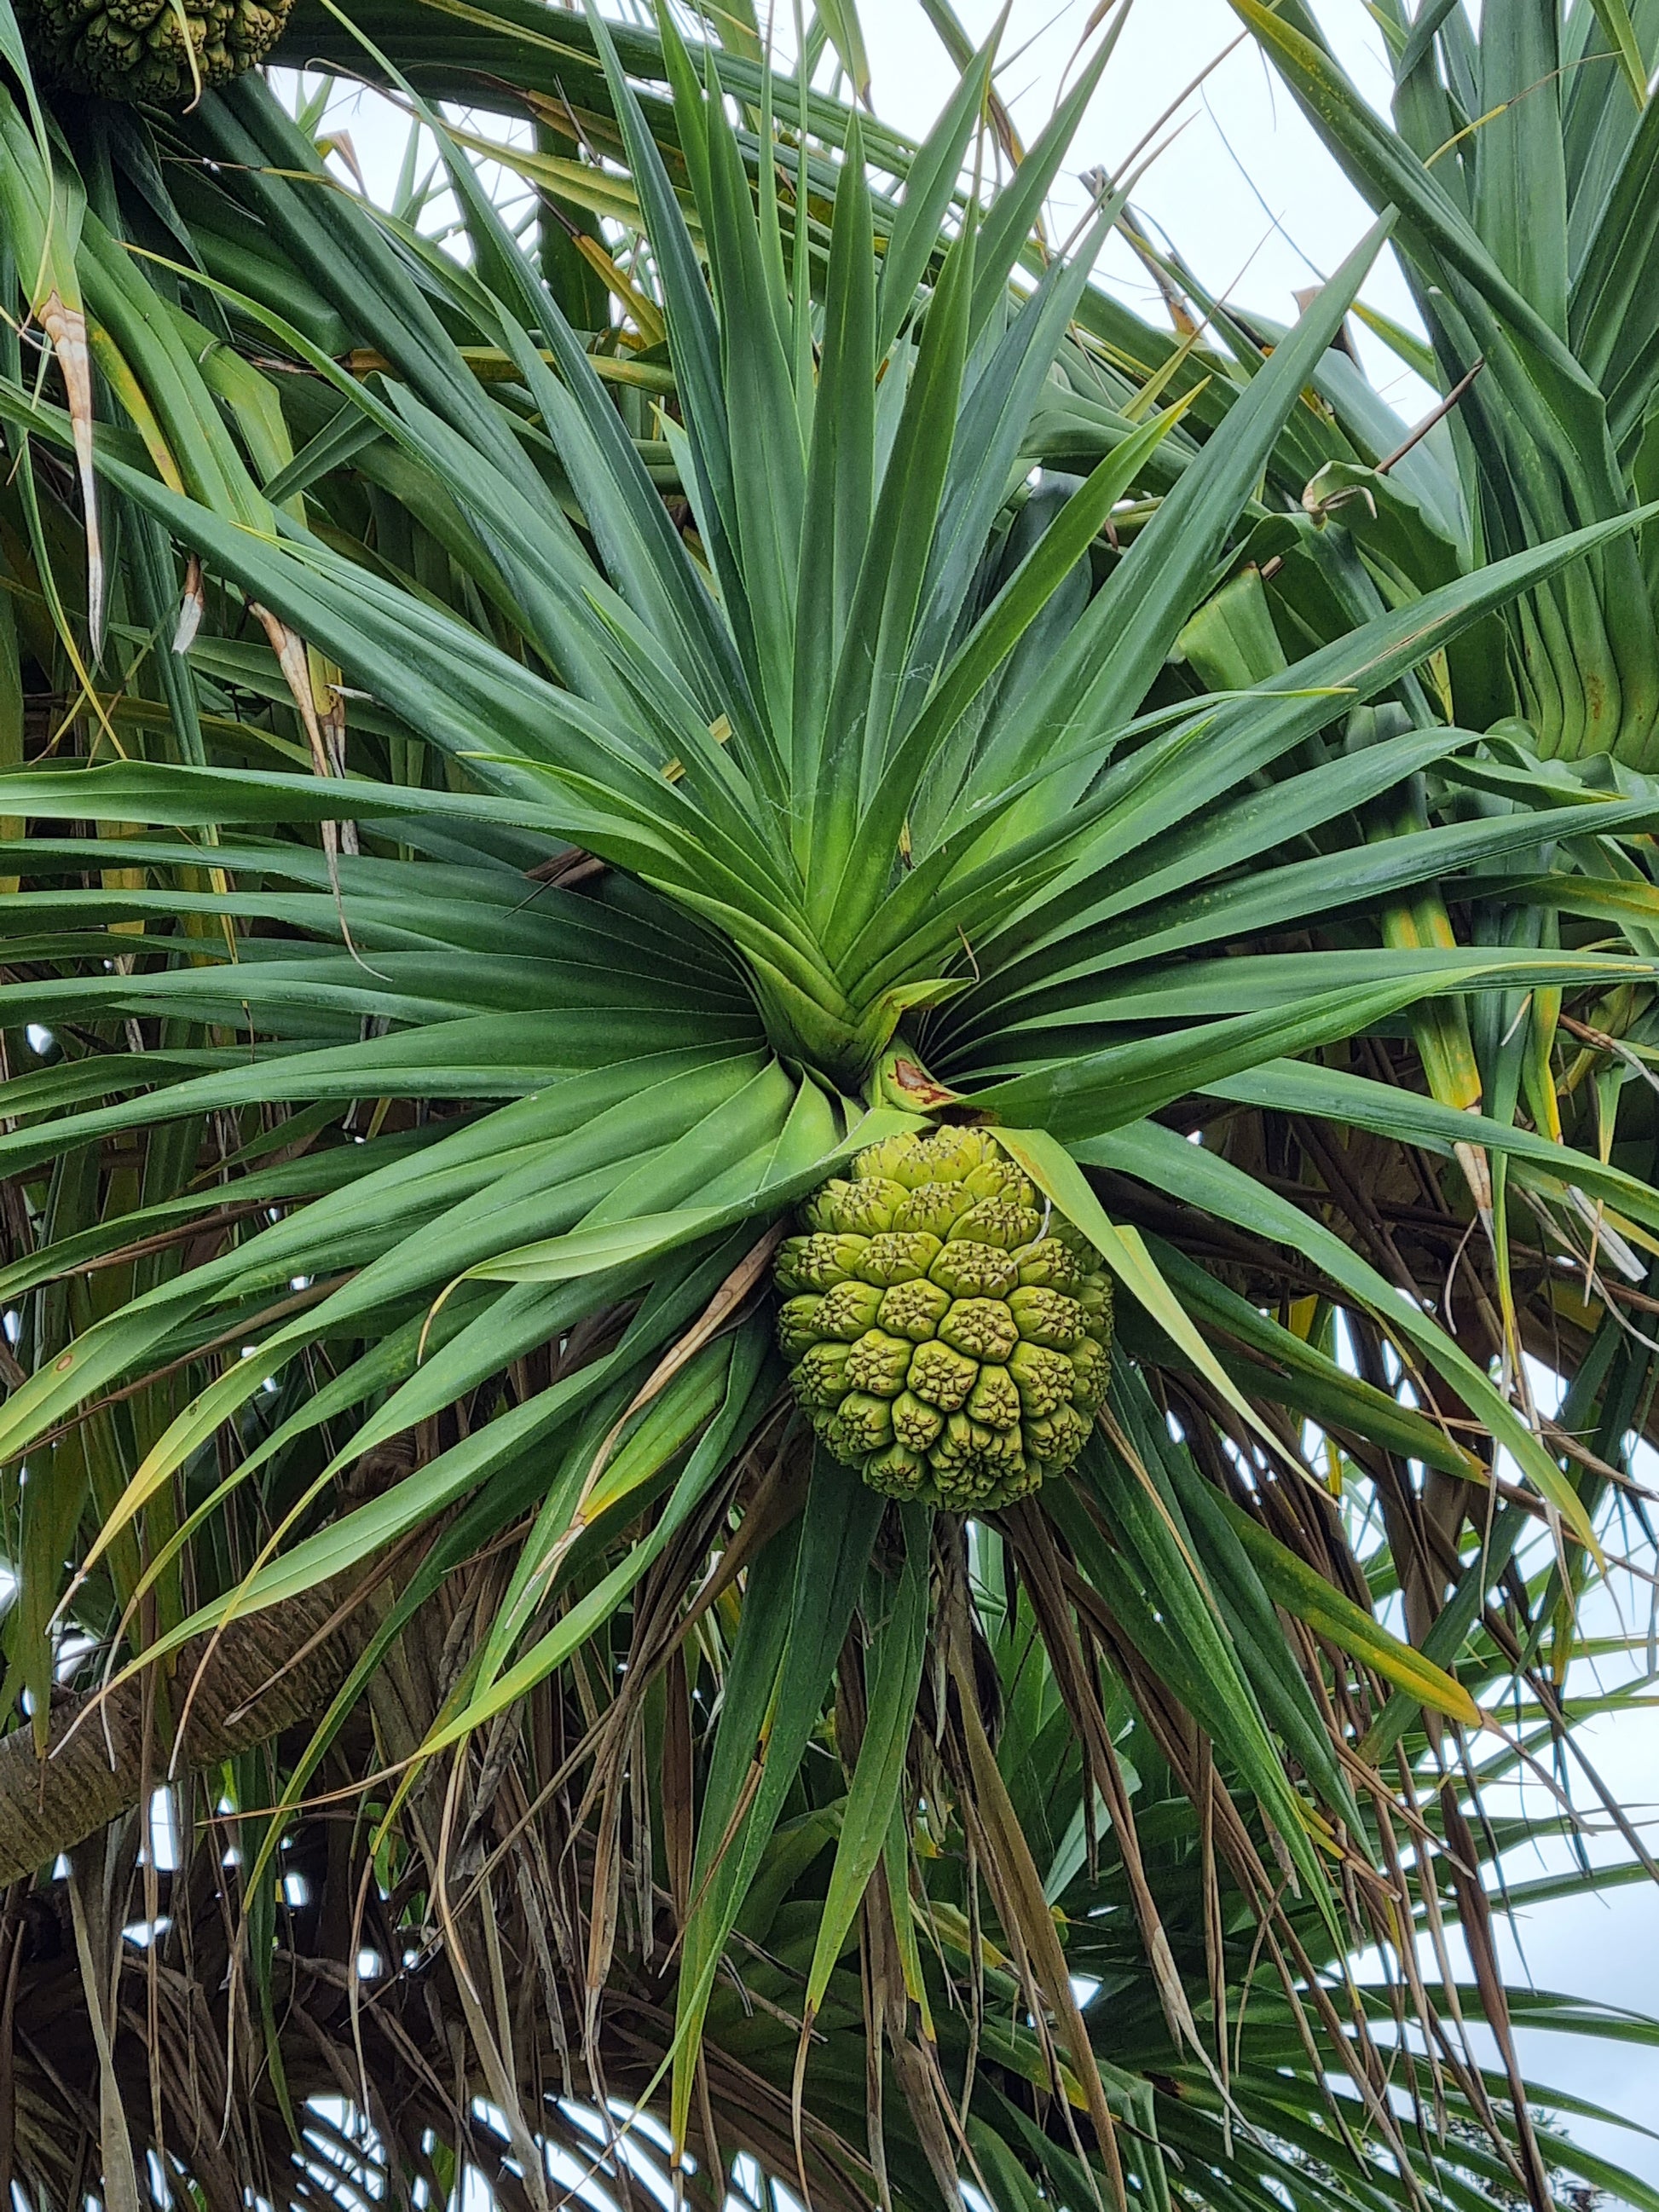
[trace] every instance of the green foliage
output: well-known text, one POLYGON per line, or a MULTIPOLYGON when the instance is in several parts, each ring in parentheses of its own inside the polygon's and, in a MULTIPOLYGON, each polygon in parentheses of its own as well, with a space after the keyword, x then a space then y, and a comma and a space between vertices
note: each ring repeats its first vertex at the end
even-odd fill
MULTIPOLYGON (((73 1832, 77 1936, 17 1982, 3 2171, 35 2203, 79 2202, 101 2144, 133 2142, 133 2189, 320 2203, 346 2159, 389 2201, 450 2191, 469 2162, 514 2203, 628 2158, 659 2113, 681 2188, 715 2207, 740 2154, 824 2207, 1127 2203, 1467 2206, 1610 2172, 1534 2120, 1511 2018, 1622 2039, 1653 2028, 1499 1983, 1491 1923, 1506 1852, 1558 1826, 1490 1816, 1486 1796, 1570 1740, 1578 1606, 1650 1540, 1626 1462, 1651 1423, 1656 1193, 1653 516, 1642 81, 1659 24, 1620 6, 1382 13, 1401 76, 1396 128, 1357 100, 1301 8, 1235 2, 1380 215, 1291 331, 1217 311, 1185 336, 1143 325, 1092 281, 1117 194, 1068 257, 1036 228, 1113 28, 1054 121, 993 190, 995 60, 930 3, 961 79, 924 145, 769 64, 750 10, 702 9, 708 40, 520 0, 299 7, 291 51, 388 84, 412 118, 393 206, 349 188, 317 101, 295 118, 252 75, 170 116, 37 99, 1 0, 0 179, 11 325, 0 331, 0 745, 4 1364, 0 1531, 14 1568, 0 1792, 53 1792, 54 1681, 144 1686, 125 1804, 173 1778, 185 1836, 166 1881, 121 1826, 73 1832), (858 1198, 929 1128, 994 1158, 1116 1325, 1041 1490, 886 1500, 815 1443, 775 1345, 775 1256, 804 1200, 815 1244, 883 1229, 858 1198), (1386 240, 1408 265, 1451 410, 1414 444, 1334 346, 1386 240), (304 1726, 248 1736, 243 1649, 328 1663, 304 1726), (441 119, 451 101, 536 125, 508 146, 441 119), (1540 1360, 1567 1385, 1553 1419, 1534 1402, 1540 1360)), ((807 30, 863 90, 857 11, 845 0, 807 30)), ((17 1869, 32 1925, 64 1932, 52 1854, 17 1869)), ((788 1361, 823 1352, 822 1316, 784 1312, 788 1361)))

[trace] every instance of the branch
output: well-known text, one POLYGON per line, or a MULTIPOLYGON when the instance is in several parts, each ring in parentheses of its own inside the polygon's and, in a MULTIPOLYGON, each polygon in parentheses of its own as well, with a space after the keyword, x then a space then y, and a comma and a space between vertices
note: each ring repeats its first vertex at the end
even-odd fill
MULTIPOLYGON (((207 1637, 182 1648, 174 1679, 182 1689, 192 1684, 187 1736, 179 1765, 193 1770, 211 1766, 319 1716, 343 1684, 368 1633, 360 1577, 340 1577, 262 1612, 234 1620, 215 1644, 207 1637)), ((134 1676, 103 1696, 99 1711, 94 1692, 54 1699, 43 1759, 27 1726, 0 1740, 0 1886, 46 1867, 135 1806, 165 1761, 143 1755, 144 1682, 134 1676)))

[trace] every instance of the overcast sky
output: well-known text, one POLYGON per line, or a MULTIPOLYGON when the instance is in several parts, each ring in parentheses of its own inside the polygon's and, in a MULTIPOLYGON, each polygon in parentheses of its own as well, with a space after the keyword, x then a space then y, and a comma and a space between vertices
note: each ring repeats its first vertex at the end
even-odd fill
MULTIPOLYGON (((1136 190, 1137 207, 1170 237, 1206 287, 1285 321, 1295 319, 1295 293, 1329 275, 1368 227, 1370 214, 1325 155, 1291 99, 1248 41, 1237 46, 1238 21, 1224 0, 1137 0, 1056 194, 1055 231, 1063 235, 1088 198, 1077 175, 1099 164, 1115 171, 1165 108, 1207 69, 1164 134, 1169 143, 1136 190)), ((1659 1887, 1619 1891, 1612 1903, 1588 1897, 1534 1911, 1504 1943, 1512 1978, 1641 2010, 1655 2010, 1659 1978, 1659 1887)), ((933 120, 953 81, 951 69, 918 0, 860 0, 877 113, 916 135, 933 120)), ((998 84, 1028 143, 1048 115, 1090 15, 1092 0, 1013 0, 998 84)), ((1534 2077, 1659 2127, 1659 2049, 1620 2053, 1600 2040, 1531 2037, 1523 2061, 1534 2077)), ((1659 1724, 1651 1715, 1596 1723, 1583 1739, 1609 1784, 1639 1820, 1659 1791, 1659 1724)), ((1316 0, 1321 22, 1366 95, 1384 103, 1389 82, 1378 34, 1362 0, 1316 0)), ((386 190, 395 176, 405 126, 356 94, 340 109, 373 187, 386 190)), ((1362 332, 1359 343, 1374 383, 1409 422, 1427 404, 1428 393, 1382 347, 1362 332)), ((1574 2138, 1625 2162, 1659 2185, 1659 2142, 1573 2121, 1574 2138)), ((1102 270, 1142 313, 1158 315, 1157 295, 1127 248, 1113 247, 1102 270)), ((1410 299, 1386 252, 1364 293, 1383 313, 1410 322, 1410 299)), ((958 15, 976 39, 987 35, 999 9, 993 0, 954 0, 958 15)), ((1510 1870, 1520 1880, 1544 1870, 1535 1858, 1510 1870)), ((1645 1474, 1659 1477, 1659 1461, 1644 1452, 1645 1474)), ((1645 1623, 1645 1601, 1636 1600, 1637 1626, 1645 1623)))

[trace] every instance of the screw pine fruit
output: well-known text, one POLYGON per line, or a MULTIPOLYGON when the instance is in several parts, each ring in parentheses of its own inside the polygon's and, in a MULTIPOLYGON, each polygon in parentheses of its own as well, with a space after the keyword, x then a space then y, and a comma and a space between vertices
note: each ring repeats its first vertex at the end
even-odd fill
POLYGON ((284 28, 294 0, 18 0, 16 11, 33 64, 44 77, 101 97, 162 106, 184 103, 265 60, 284 28))
POLYGON ((849 1178, 828 1182, 802 1210, 804 1232, 786 1241, 778 1252, 779 1336, 797 1396, 826 1447, 880 1492, 966 1511, 992 1509, 1025 1495, 1075 1462, 1106 1391, 1111 1335, 1111 1285, 1092 1247, 1071 1222, 1053 1212, 987 1131, 945 1127, 927 1135, 890 1138, 855 1157, 849 1178))

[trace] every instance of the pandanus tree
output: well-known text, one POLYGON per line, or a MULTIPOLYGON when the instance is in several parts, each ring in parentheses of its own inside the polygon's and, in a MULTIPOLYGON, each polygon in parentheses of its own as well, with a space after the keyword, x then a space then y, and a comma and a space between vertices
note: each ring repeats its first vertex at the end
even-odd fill
MULTIPOLYGON (((1501 9, 1400 21, 1401 131, 1359 106, 1300 11, 1242 8, 1378 204, 1378 224, 1287 331, 1223 308, 1170 263, 1178 328, 1158 333, 1092 281, 1127 186, 1057 250, 1042 211, 1115 35, 1024 151, 977 54, 922 145, 771 64, 741 9, 707 42, 524 1, 379 0, 295 13, 282 54, 378 80, 411 118, 410 160, 385 208, 345 182, 324 116, 215 61, 211 24, 0 4, 5 480, 0 496, 4 976, 6 1698, 0 2177, 39 2205, 446 2196, 471 2166, 510 2204, 672 2185, 698 2204, 780 2178, 817 2205, 1173 2203, 1468 2204, 1613 2172, 1534 2106, 1514 2021, 1650 2039, 1650 2023, 1501 1985, 1489 1889, 1510 1850, 1574 1816, 1507 1817, 1485 1795, 1571 1743, 1581 1600, 1648 1544, 1628 1454, 1651 1419, 1653 968, 1644 288, 1613 281, 1640 212, 1654 26, 1617 6, 1512 11, 1587 62, 1519 123, 1535 57, 1501 9), (1419 284, 1445 414, 1414 439, 1362 381, 1341 338, 1388 236, 1419 284), (1549 117, 1565 198, 1553 308, 1528 289, 1549 246, 1517 213, 1549 117), (98 30, 104 76, 77 91, 62 40, 98 30)), ((855 18, 839 6, 807 33, 859 69, 855 18)))

